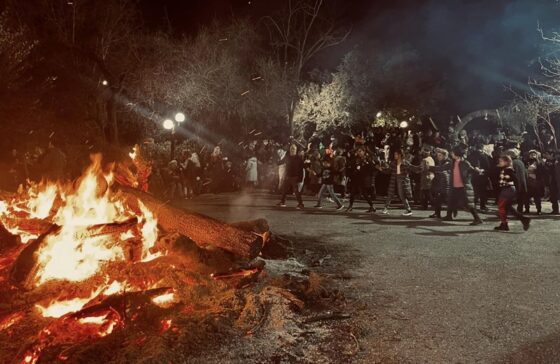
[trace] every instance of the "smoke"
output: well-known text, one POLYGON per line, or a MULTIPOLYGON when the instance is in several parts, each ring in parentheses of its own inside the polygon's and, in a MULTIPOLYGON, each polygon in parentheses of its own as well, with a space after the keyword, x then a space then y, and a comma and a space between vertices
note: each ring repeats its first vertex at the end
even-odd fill
POLYGON ((538 73, 537 61, 541 52, 542 40, 537 31, 538 22, 545 29, 553 29, 560 24, 560 4, 551 0, 516 0, 512 1, 498 0, 452 0, 406 1, 400 0, 389 8, 383 5, 363 3, 367 10, 354 28, 350 46, 371 49, 371 55, 405 44, 417 50, 421 58, 434 66, 446 82, 447 96, 442 108, 451 114, 467 112, 482 108, 499 106, 511 95, 504 90, 505 84, 524 90, 529 77, 538 73))

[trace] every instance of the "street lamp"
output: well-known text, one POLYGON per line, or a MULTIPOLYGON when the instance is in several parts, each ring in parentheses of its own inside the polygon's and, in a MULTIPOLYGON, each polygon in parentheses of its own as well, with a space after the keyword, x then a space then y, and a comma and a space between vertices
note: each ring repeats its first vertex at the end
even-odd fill
POLYGON ((380 118, 382 116, 382 112, 380 110, 376 115, 377 118, 380 118))
POLYGON ((400 124, 400 128, 404 129, 408 128, 409 125, 407 121, 402 121, 400 124))
POLYGON ((163 121, 163 125, 164 129, 169 130, 174 130, 175 126, 175 123, 170 119, 166 119, 163 121))
POLYGON ((182 113, 180 112, 175 115, 175 120, 176 122, 181 123, 185 121, 186 119, 185 115, 182 113))

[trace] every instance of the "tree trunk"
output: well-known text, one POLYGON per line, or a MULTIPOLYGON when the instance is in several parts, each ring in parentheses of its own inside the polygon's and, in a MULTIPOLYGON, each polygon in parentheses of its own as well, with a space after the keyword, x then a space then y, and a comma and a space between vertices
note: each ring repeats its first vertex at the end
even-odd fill
POLYGON ((107 138, 109 142, 115 145, 119 145, 118 127, 116 107, 116 97, 113 95, 111 95, 107 102, 106 106, 107 118, 107 138))

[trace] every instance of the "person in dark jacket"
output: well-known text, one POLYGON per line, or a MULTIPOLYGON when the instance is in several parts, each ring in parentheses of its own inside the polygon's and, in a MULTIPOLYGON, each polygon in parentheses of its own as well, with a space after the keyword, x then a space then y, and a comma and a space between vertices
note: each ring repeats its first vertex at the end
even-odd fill
POLYGON ((375 195, 373 183, 375 167, 373 161, 368 158, 364 147, 359 147, 356 151, 354 160, 352 160, 348 168, 348 172, 350 192, 349 206, 346 211, 352 211, 354 202, 356 197, 361 195, 369 205, 368 214, 376 211, 373 205, 374 193, 375 195))
MULTIPOLYGON (((446 169, 436 169, 435 175, 432 184, 432 204, 434 208, 434 214, 430 215, 430 218, 441 218, 442 205, 446 203, 450 185, 450 171, 446 169)), ((447 150, 439 148, 435 149, 436 159, 436 166, 443 166, 450 163, 447 150)))
POLYGON ((304 161, 298 154, 298 149, 296 145, 292 144, 289 149, 289 155, 285 156, 285 162, 286 166, 285 177, 282 187, 282 195, 281 200, 277 206, 286 207, 286 198, 290 188, 295 193, 298 203, 297 208, 301 210, 304 206, 300 191, 299 190, 299 185, 302 181, 304 176, 304 161))
POLYGON ((512 166, 512 160, 510 156, 504 155, 499 158, 498 165, 499 169, 498 180, 499 197, 498 208, 498 215, 501 222, 499 226, 494 229, 498 231, 509 231, 508 218, 507 220, 508 212, 512 214, 522 222, 524 231, 527 231, 530 226, 530 219, 524 216, 512 207, 512 205, 516 198, 516 193, 515 186, 517 181, 515 172, 512 166))
POLYGON ((542 210, 542 201, 545 191, 545 182, 547 178, 547 172, 539 152, 535 150, 529 151, 526 165, 527 173, 527 197, 525 200, 525 213, 530 213, 530 202, 532 198, 534 200, 537 215, 540 215, 542 210))
POLYGON ((550 150, 546 156, 545 167, 547 171, 547 181, 550 193, 550 201, 552 205, 552 210, 551 214, 556 215, 560 213, 559 209, 560 191, 560 152, 556 152, 556 154, 550 150))
POLYGON ((478 174, 473 175, 473 181, 472 179, 475 201, 475 205, 478 201, 480 208, 483 212, 487 211, 487 190, 489 182, 489 178, 491 163, 491 157, 484 152, 482 144, 478 144, 473 152, 469 155, 467 159, 473 167, 475 167, 488 172, 480 175, 478 174))
POLYGON ((315 208, 322 208, 321 202, 323 197, 326 191, 330 195, 331 199, 337 204, 337 209, 342 210, 344 206, 338 198, 334 190, 335 178, 336 170, 335 172, 334 160, 327 155, 323 161, 323 167, 321 175, 321 187, 318 194, 318 199, 315 208))
POLYGON ((405 160, 403 150, 398 150, 394 152, 394 159, 384 171, 390 173, 390 177, 385 207, 382 213, 385 215, 389 213, 388 209, 396 193, 404 204, 405 212, 401 215, 406 216, 411 216, 412 212, 411 207, 409 202, 412 198, 412 190, 409 175, 411 168, 411 166, 409 162, 405 160))
POLYGON ((527 193, 528 189, 527 184, 527 171, 523 162, 520 158, 520 151, 517 149, 511 149, 504 153, 512 158, 512 166, 516 174, 517 186, 516 190, 517 204, 517 211, 521 213, 525 205, 525 201, 527 200, 527 193))
POLYGON ((469 225, 479 225, 483 223, 478 214, 474 206, 474 193, 472 185, 472 175, 476 173, 481 173, 482 171, 473 167, 468 161, 464 160, 465 151, 461 146, 453 147, 452 154, 452 161, 442 166, 430 167, 435 172, 439 172, 444 170, 448 170, 450 174, 450 193, 448 197, 447 214, 443 221, 453 221, 452 215, 454 211, 462 208, 471 213, 473 217, 473 222, 469 225))

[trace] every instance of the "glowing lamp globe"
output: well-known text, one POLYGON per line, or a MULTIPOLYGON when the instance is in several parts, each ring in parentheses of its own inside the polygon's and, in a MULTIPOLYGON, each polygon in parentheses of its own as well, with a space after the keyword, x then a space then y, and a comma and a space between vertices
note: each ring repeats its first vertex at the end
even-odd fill
POLYGON ((175 120, 180 123, 184 122, 186 119, 185 115, 182 113, 177 113, 175 116, 175 120))
POLYGON ((409 125, 407 121, 402 121, 400 124, 400 128, 404 129, 408 128, 409 125))
POLYGON ((163 125, 164 129, 169 130, 170 130, 174 129, 174 125, 175 126, 173 121, 169 119, 165 119, 167 120, 164 120, 163 125))

